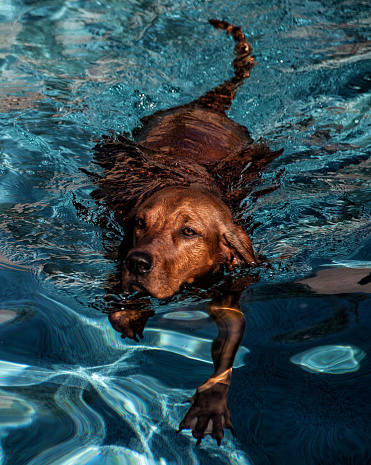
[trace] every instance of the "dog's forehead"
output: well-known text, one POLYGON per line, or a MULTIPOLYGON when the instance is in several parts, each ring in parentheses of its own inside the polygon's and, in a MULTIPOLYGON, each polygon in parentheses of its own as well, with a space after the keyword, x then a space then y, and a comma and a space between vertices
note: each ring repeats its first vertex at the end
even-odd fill
POLYGON ((201 192, 195 189, 187 188, 168 188, 157 192, 143 203, 137 213, 169 215, 175 215, 185 221, 197 218, 207 220, 208 218, 212 219, 216 215, 220 215, 230 217, 230 212, 227 206, 220 200, 212 194, 201 192))

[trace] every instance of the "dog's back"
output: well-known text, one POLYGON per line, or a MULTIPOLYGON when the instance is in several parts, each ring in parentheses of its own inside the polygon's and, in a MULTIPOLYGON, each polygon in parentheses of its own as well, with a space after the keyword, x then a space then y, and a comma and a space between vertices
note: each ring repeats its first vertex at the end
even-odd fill
POLYGON ((240 28, 223 21, 212 20, 209 22, 219 29, 223 29, 232 35, 236 43, 235 48, 236 58, 233 63, 235 71, 234 76, 213 90, 187 105, 156 113, 142 120, 142 127, 135 130, 133 135, 136 142, 149 149, 170 154, 173 158, 193 160, 204 165, 215 164, 224 158, 242 151, 253 142, 246 127, 239 125, 226 116, 225 111, 230 107, 237 89, 249 75, 251 69, 254 65, 254 59, 251 55, 252 50, 240 28))

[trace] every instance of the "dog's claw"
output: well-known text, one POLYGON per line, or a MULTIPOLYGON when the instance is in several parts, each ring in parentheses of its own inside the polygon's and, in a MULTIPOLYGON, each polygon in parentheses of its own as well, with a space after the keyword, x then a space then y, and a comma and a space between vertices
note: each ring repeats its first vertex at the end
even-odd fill
POLYGON ((202 438, 198 438, 196 444, 196 446, 199 446, 201 444, 202 440, 202 438))

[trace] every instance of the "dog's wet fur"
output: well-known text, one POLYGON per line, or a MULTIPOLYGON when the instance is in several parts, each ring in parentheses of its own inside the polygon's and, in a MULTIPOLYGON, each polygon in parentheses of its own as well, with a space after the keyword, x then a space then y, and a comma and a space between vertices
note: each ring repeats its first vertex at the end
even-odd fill
POLYGON ((237 265, 256 266, 257 262, 249 235, 233 219, 232 212, 237 212, 240 201, 247 195, 247 187, 257 180, 263 168, 282 152, 272 151, 262 143, 254 143, 247 129, 228 118, 226 112, 230 107, 237 89, 249 75, 254 63, 251 46, 246 41, 241 29, 223 21, 211 20, 212 25, 231 34, 235 41, 234 76, 213 90, 187 105, 156 113, 142 119, 142 126, 134 131, 132 140, 126 137, 106 138, 96 148, 96 162, 105 169, 94 197, 105 200, 125 229, 125 238, 119 250, 118 258, 123 261, 122 272, 122 288, 125 293, 140 291, 160 299, 171 297, 181 289, 183 285, 192 283, 205 276, 218 272, 223 266, 230 270, 237 265))

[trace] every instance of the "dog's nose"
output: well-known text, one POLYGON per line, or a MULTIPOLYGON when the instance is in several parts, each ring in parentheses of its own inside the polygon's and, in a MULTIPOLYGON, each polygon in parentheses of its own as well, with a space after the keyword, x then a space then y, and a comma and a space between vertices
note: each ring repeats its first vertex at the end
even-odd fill
POLYGON ((147 252, 134 251, 129 254, 126 259, 126 265, 129 272, 137 276, 149 273, 153 267, 153 262, 151 257, 147 252))

